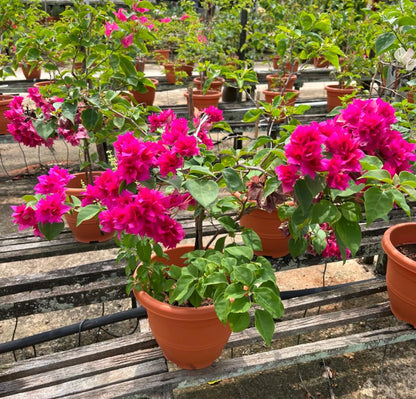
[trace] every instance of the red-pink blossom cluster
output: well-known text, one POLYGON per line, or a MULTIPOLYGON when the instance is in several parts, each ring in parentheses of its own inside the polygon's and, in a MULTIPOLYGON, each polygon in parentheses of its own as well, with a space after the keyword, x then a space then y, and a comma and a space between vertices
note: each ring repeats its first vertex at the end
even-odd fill
POLYGON ((49 170, 48 174, 37 177, 39 182, 34 188, 34 190, 38 201, 32 201, 16 206, 12 206, 13 212, 12 217, 13 223, 19 225, 19 231, 28 228, 33 228, 35 236, 42 236, 39 226, 46 223, 61 223, 63 215, 71 209, 71 206, 66 204, 66 198, 65 187, 74 176, 69 174, 68 170, 55 166, 49 170))
POLYGON ((69 143, 74 146, 78 146, 82 138, 87 138, 88 134, 85 128, 81 123, 81 117, 79 111, 73 123, 68 119, 60 115, 59 107, 57 111, 54 104, 63 102, 63 99, 55 97, 48 99, 44 99, 40 93, 38 88, 33 87, 28 89, 28 98, 33 101, 33 105, 24 103, 25 99, 20 96, 15 96, 9 105, 10 109, 5 112, 5 117, 9 119, 8 130, 16 141, 26 146, 33 147, 42 146, 51 147, 55 139, 62 137, 69 143), (55 131, 52 135, 45 139, 37 133, 34 123, 32 122, 36 120, 46 124, 52 124, 55 131))
POLYGON ((358 177, 361 167, 359 160, 366 155, 377 156, 383 163, 383 168, 387 170, 393 175, 402 171, 410 169, 412 161, 416 161, 415 149, 416 145, 405 140, 400 133, 392 128, 392 124, 396 121, 393 107, 381 99, 360 100, 356 99, 335 118, 321 123, 314 122, 306 126, 298 126, 290 137, 290 141, 285 147, 285 154, 287 158, 287 165, 281 165, 276 168, 276 173, 281 181, 284 192, 292 192, 295 182, 307 174, 313 178, 317 173, 324 174, 328 187, 342 190, 346 189, 351 181, 358 177))
MULTIPOLYGON (((170 176, 175 176, 184 165, 185 160, 200 153, 199 145, 205 144, 199 135, 201 131, 201 126, 196 126, 197 135, 190 131, 186 119, 176 117, 172 110, 167 110, 160 113, 149 116, 150 130, 153 134, 158 131, 157 139, 153 140, 138 138, 131 132, 127 132, 119 136, 114 144, 117 166, 115 170, 108 170, 94 180, 94 185, 88 185, 82 203, 82 207, 96 202, 105 209, 98 215, 102 231, 132 234, 149 237, 169 248, 174 247, 184 238, 185 233, 183 228, 173 217, 179 209, 187 209, 189 205, 193 204, 193 200, 189 193, 181 193, 176 190, 167 194, 159 189, 151 189, 142 184, 151 178, 159 175, 163 178, 170 176)), ((205 115, 209 123, 199 121, 207 127, 222 119, 222 115, 213 109, 209 109, 205 115)))

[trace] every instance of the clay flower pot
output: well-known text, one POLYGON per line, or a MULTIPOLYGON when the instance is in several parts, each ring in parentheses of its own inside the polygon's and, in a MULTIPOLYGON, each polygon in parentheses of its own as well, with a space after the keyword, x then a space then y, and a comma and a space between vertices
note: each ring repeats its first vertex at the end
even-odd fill
MULTIPOLYGON (((223 85, 225 81, 225 79, 221 77, 218 77, 214 79, 208 89, 211 90, 221 91, 223 85)), ((193 81, 197 90, 202 90, 202 85, 201 78, 197 77, 199 78, 194 78, 193 81)))
POLYGON ((4 116, 4 114, 8 109, 9 111, 9 105, 11 101, 12 101, 14 97, 9 95, 0 95, 0 135, 4 135, 9 133, 7 129, 7 126, 10 122, 10 120, 4 116))
POLYGON ((285 62, 283 66, 283 64, 279 56, 275 56, 272 58, 273 64, 273 69, 283 70, 286 73, 297 72, 299 66, 299 62, 297 60, 293 63, 289 62, 285 62))
POLYGON ((167 63, 169 64, 164 64, 164 66, 166 77, 167 83, 171 84, 175 84, 176 83, 175 66, 173 63, 167 63))
POLYGON ((330 64, 328 60, 327 60, 323 57, 314 57, 313 60, 313 64, 315 68, 325 68, 329 67, 330 64))
POLYGON ((411 222, 407 223, 403 223, 392 226, 384 233, 382 240, 382 246, 388 258, 387 267, 386 282, 388 293, 390 300, 390 308, 395 317, 416 327, 416 262, 399 251, 397 247, 408 244, 416 244, 416 222, 411 222))
MULTIPOLYGON (((210 106, 218 106, 219 100, 221 96, 221 92, 214 90, 208 90, 205 94, 200 90, 193 89, 192 94, 193 107, 202 110, 210 106)), ((184 94, 187 100, 189 107, 189 94, 187 90, 184 94)))
POLYGON ((158 50, 154 50, 153 52, 157 61, 157 62, 162 64, 164 63, 168 63, 169 61, 170 49, 162 49, 158 50))
MULTIPOLYGON (((67 213, 64 215, 69 227, 77 241, 85 243, 102 242, 112 239, 114 235, 113 233, 106 233, 101 231, 98 220, 95 218, 90 219, 83 222, 78 226, 76 226, 77 220, 77 212, 73 211, 71 213, 67 213)), ((82 200, 85 189, 82 184, 87 185, 85 173, 76 173, 74 178, 71 179, 66 187, 66 194, 69 196, 74 196, 82 200)), ((102 173, 100 172, 93 172, 93 177, 98 176, 102 173)))
POLYGON ((40 79, 41 75, 41 69, 39 65, 35 66, 32 70, 32 66, 33 65, 20 63, 20 66, 24 75, 27 80, 31 80, 40 79))
POLYGON ((342 102, 340 98, 346 95, 349 95, 353 93, 358 89, 350 87, 346 88, 341 88, 337 85, 327 85, 329 86, 325 86, 325 88, 327 95, 327 109, 329 113, 332 109, 333 109, 338 106, 342 106, 342 102))
MULTIPOLYGON (((153 105, 155 97, 156 89, 156 87, 155 88, 148 86, 146 86, 147 90, 146 92, 140 92, 136 90, 131 90, 131 92, 136 101, 140 104, 145 104, 143 105, 149 106, 153 105)), ((160 82, 156 79, 150 78, 154 85, 157 86, 160 82)))
MULTIPOLYGON (((281 91, 277 90, 264 90, 263 93, 265 97, 265 101, 271 103, 272 103, 274 98, 277 96, 282 94, 281 91)), ((297 98, 299 94, 299 90, 290 89, 286 89, 283 94, 283 95, 288 92, 292 92, 296 94, 295 96, 290 99, 286 102, 283 100, 281 105, 285 105, 294 106, 297 98)))
POLYGON ((267 211, 257 208, 255 208, 249 213, 243 215, 240 220, 240 225, 248 228, 252 228, 257 234, 261 240, 262 246, 262 251, 255 251, 254 253, 259 256, 269 256, 275 258, 282 257, 289 254, 289 243, 290 237, 285 236, 279 229, 279 227, 282 223, 278 216, 278 211, 277 209, 269 213, 267 211))
POLYGON ((297 78, 297 75, 293 74, 294 75, 286 74, 282 76, 278 74, 267 74, 266 78, 268 82, 268 89, 277 89, 285 87, 285 89, 293 89, 293 87, 294 83, 297 78))
MULTIPOLYGON (((184 369, 200 369, 210 366, 220 355, 229 338, 231 331, 228 325, 224 326, 218 319, 213 305, 195 307, 177 307, 158 301, 145 292, 133 290, 134 294, 139 303, 146 308, 150 327, 155 338, 166 358, 184 369)), ((169 261, 163 258, 156 258, 157 260, 166 264, 170 263, 182 267, 183 263, 182 255, 193 250, 193 246, 181 246, 165 251, 169 256, 169 261)))

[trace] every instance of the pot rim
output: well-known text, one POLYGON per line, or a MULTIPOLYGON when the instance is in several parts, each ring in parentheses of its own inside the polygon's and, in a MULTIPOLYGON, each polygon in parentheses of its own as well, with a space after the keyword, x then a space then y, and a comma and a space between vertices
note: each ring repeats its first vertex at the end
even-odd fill
POLYGON ((387 229, 383 235, 381 243, 383 249, 391 260, 400 264, 407 269, 414 272, 416 268, 416 261, 414 261, 403 254, 397 249, 397 246, 409 244, 416 244, 416 237, 413 233, 408 235, 408 239, 404 240, 400 240, 394 239, 394 234, 398 231, 404 229, 412 229, 412 232, 416 233, 416 222, 404 222, 406 223, 401 223, 391 226, 387 229))

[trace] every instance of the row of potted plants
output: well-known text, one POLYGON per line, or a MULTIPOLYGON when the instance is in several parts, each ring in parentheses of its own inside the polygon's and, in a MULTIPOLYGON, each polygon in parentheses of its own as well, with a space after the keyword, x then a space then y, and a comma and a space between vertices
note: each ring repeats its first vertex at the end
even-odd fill
MULTIPOLYGON (((273 215, 274 221, 283 220, 279 240, 286 246, 282 251, 269 255, 280 256, 289 252, 294 256, 308 252, 345 259, 356 254, 361 242, 360 222, 365 218, 368 224, 385 216, 396 205, 410 215, 409 199, 416 199, 414 165, 416 155, 409 114, 381 99, 355 100, 333 118, 321 123, 314 122, 304 126, 293 120, 276 133, 260 136, 241 150, 231 149, 215 152, 209 134, 212 128, 227 130, 221 111, 214 107, 198 110, 190 120, 177 117, 172 110, 137 107, 124 97, 129 89, 145 90, 146 85, 154 85, 135 65, 137 51, 146 47, 154 32, 146 14, 155 6, 145 1, 119 10, 109 3, 106 8, 92 7, 76 1, 54 25, 54 40, 29 46, 26 35, 17 40, 16 47, 21 56, 33 53, 47 61, 42 67, 54 73, 54 81, 43 89, 31 88, 27 98, 15 96, 6 115, 10 121, 8 129, 16 140, 28 146, 52 145, 54 140, 62 139, 80 148, 84 155, 81 194, 70 191, 76 180, 70 171, 56 166, 40 177, 33 194, 24 197, 24 203, 14 206, 13 220, 21 228, 33 228, 35 234, 52 240, 63 230, 65 215, 76 215, 76 226, 91 220, 96 222, 103 239, 114 237, 120 248, 118 260, 126 263, 128 287, 148 309, 150 325, 166 357, 184 368, 200 368, 211 364, 219 354, 232 331, 242 331, 250 325, 253 310, 255 326, 267 344, 271 344, 277 320, 284 312, 270 263, 264 256, 266 247, 247 218, 256 209, 273 215), (157 332, 162 309, 168 310, 170 320, 182 319, 178 334, 171 325, 162 329, 176 339, 177 352, 168 345, 166 337, 157 332), (195 245, 191 248, 180 248, 185 232, 178 216, 189 211, 195 221, 195 245), (89 151, 94 142, 109 150, 107 157, 93 157, 89 151), (204 222, 218 227, 213 237, 203 240, 204 222), (208 320, 200 332, 190 331, 189 325, 206 316, 208 320), (183 349, 193 336, 203 342, 203 349, 183 349), (218 346, 205 343, 208 337, 218 337, 218 346), (96 160, 103 169, 93 175, 92 167, 96 160), (178 358, 183 352, 189 355, 186 359, 178 358)), ((306 108, 291 109, 289 96, 277 96, 270 104, 249 111, 244 120, 251 121, 267 114, 271 124, 283 117, 281 105, 285 105, 284 114, 300 112, 306 108)), ((255 75, 251 68, 229 70, 227 78, 233 78, 240 90, 248 82, 255 82, 255 75)), ((383 54, 403 45, 392 41, 391 37, 379 36, 377 53, 383 54)), ((211 77, 205 74, 200 85, 205 89, 211 77)), ((307 29, 311 21, 303 13, 302 26, 307 29)), ((409 19, 398 21, 393 28, 407 26, 409 19)), ((398 53, 407 70, 413 64, 398 53)), ((406 37, 411 42, 407 30, 398 28, 406 37)), ((286 39, 279 35, 282 47, 286 39)))

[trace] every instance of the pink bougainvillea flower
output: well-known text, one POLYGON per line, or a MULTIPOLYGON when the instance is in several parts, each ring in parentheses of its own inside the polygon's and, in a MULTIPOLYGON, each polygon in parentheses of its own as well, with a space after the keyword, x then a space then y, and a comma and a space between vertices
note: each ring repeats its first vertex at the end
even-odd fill
POLYGON ((141 16, 137 19, 141 22, 139 23, 146 24, 150 21, 149 20, 146 16, 141 16))
POLYGON ((136 3, 135 5, 134 3, 132 7, 134 11, 141 13, 145 13, 149 11, 149 9, 148 8, 140 7, 140 3, 136 3))
POLYGON ((169 173, 176 175, 176 171, 183 166, 183 159, 177 155, 178 154, 174 151, 166 151, 165 153, 161 155, 158 159, 158 164, 160 169, 160 173, 162 177, 166 177, 169 173))
POLYGON ((62 216, 71 209, 71 206, 64 204, 65 193, 54 193, 40 199, 38 203, 35 211, 36 217, 39 223, 58 223, 62 222, 62 216))
POLYGON ((68 170, 56 165, 48 171, 48 174, 39 176, 38 179, 38 184, 34 188, 35 193, 41 194, 64 193, 65 187, 74 176, 74 175, 69 174, 68 170))
POLYGON ((121 42, 124 48, 126 48, 133 44, 133 34, 129 34, 121 39, 121 42))
POLYGON ((190 18, 190 16, 186 14, 183 14, 180 18, 180 20, 185 20, 189 18, 190 18))
POLYGON ((162 23, 168 23, 172 21, 171 18, 167 17, 165 18, 163 18, 159 21, 162 23))
POLYGON ((299 177, 298 173, 299 169, 299 167, 295 165, 289 164, 287 165, 280 165, 276 167, 276 173, 279 179, 282 183, 283 194, 284 193, 285 193, 293 191, 293 188, 296 181, 299 177))
POLYGON ((199 43, 207 43, 207 39, 205 35, 201 34, 199 34, 197 39, 199 43))
POLYGON ((12 210, 14 211, 12 215, 13 224, 19 224, 19 231, 27 228, 34 227, 38 223, 36 218, 35 211, 32 207, 28 206, 25 204, 21 204, 17 206, 11 206, 12 210))
POLYGON ((114 31, 118 31, 119 30, 119 26, 114 22, 115 23, 111 23, 107 21, 106 20, 105 27, 105 35, 108 37, 110 37, 112 32, 114 31))
POLYGON ((127 21, 127 16, 125 14, 123 9, 121 8, 116 12, 114 12, 114 14, 118 20, 123 22, 127 21))

